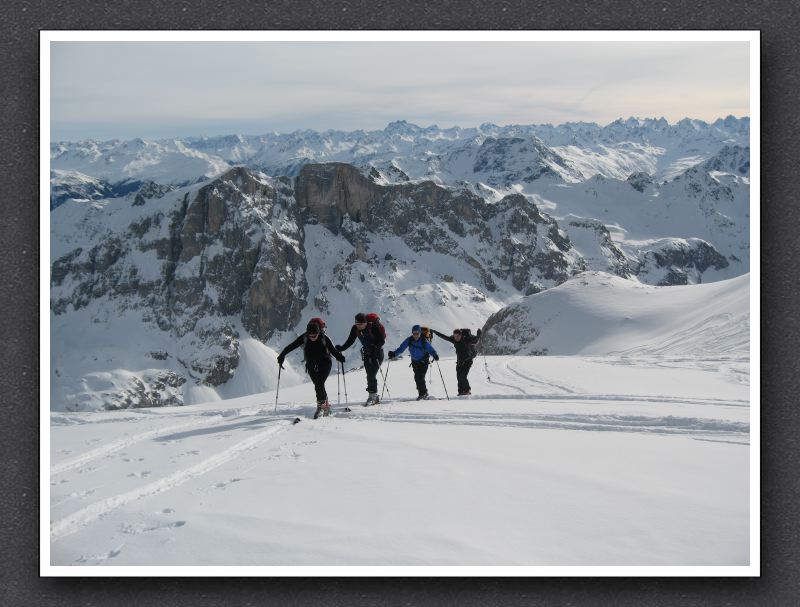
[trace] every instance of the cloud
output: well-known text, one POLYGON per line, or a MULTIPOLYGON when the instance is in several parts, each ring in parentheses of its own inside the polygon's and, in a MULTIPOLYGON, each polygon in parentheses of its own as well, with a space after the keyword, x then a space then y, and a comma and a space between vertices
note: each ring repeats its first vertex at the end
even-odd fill
POLYGON ((381 43, 351 42, 167 42, 53 42, 51 49, 51 119, 54 138, 105 136, 126 132, 152 133, 151 137, 179 135, 178 131, 196 125, 234 133, 236 125, 268 130, 383 128, 387 121, 403 118, 423 124, 458 125, 558 122, 582 120, 606 123, 620 116, 663 116, 674 121, 686 116, 712 120, 721 115, 746 113, 749 104, 748 43, 626 42, 615 43, 565 42, 403 42, 381 43))

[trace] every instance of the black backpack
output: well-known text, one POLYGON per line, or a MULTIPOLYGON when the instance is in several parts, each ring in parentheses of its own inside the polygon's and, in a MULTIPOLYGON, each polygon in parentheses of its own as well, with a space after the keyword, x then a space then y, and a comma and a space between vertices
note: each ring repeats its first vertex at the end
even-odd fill
POLYGON ((470 360, 476 358, 478 354, 477 346, 478 340, 468 343, 466 341, 467 339, 472 337, 471 330, 467 328, 463 328, 459 330, 467 346, 468 357, 470 360))

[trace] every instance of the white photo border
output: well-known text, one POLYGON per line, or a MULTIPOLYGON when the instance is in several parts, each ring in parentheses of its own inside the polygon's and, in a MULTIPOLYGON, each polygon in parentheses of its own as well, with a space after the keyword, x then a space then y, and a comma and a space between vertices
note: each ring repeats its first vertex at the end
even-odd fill
POLYGON ((53 566, 50 561, 50 404, 50 248, 49 229, 41 239, 40 260, 40 575, 44 577, 407 577, 756 577, 761 575, 760 558, 760 461, 761 455, 760 390, 760 266, 760 169, 760 31, 750 30, 704 31, 646 30, 586 31, 575 30, 555 31, 486 30, 426 31, 417 30, 373 31, 264 31, 74 30, 70 31, 40 30, 40 230, 50 226, 50 45, 54 42, 311 42, 670 42, 749 42, 750 132, 751 178, 750 183, 750 565, 736 566, 101 566, 53 566))

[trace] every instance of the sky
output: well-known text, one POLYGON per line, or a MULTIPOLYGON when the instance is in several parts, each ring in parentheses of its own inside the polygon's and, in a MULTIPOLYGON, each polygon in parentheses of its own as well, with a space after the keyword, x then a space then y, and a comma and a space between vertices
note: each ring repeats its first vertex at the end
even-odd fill
POLYGON ((499 124, 558 124, 577 120, 605 125, 620 117, 663 117, 672 123, 686 117, 712 121, 723 116, 749 116, 749 51, 747 42, 153 42, 55 42, 51 43, 50 99, 51 141, 142 137, 153 139, 206 135, 241 134, 254 135, 303 129, 380 130, 393 120, 406 120, 421 126, 469 127, 488 122, 499 124))

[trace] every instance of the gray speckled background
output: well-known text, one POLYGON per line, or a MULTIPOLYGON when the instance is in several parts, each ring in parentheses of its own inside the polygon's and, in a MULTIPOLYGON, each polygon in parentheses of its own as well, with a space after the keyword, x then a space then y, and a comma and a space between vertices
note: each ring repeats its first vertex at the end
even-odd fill
POLYGON ((404 605, 606 605, 664 607, 696 605, 791 605, 799 602, 798 495, 798 362, 796 340, 798 320, 796 255, 800 240, 795 237, 798 211, 797 142, 799 137, 800 7, 790 1, 726 2, 567 1, 497 2, 277 1, 94 1, 82 4, 46 0, 13 2, 0 8, 0 69, 2 76, 0 94, 0 173, 2 177, 0 231, 3 306, 0 318, 1 355, 2 451, 0 606, 42 605, 191 605, 199 607, 223 605, 404 605), (502 579, 458 578, 427 579, 167 578, 39 578, 39 363, 39 309, 39 237, 48 238, 48 226, 39 223, 38 176, 39 29, 757 29, 762 31, 762 324, 762 578, 720 578, 502 579))

